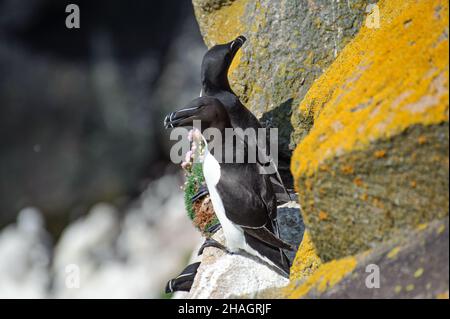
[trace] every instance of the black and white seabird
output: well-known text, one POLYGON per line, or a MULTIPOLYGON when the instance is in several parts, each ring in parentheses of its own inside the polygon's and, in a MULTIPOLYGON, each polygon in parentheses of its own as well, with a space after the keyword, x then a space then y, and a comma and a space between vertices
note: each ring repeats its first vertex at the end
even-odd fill
MULTIPOLYGON (((203 172, 213 206, 215 212, 223 229, 227 250, 233 253, 242 250, 263 260, 279 269, 285 276, 289 276, 290 263, 282 249, 293 250, 292 246, 278 238, 277 211, 276 198, 268 175, 260 174, 257 163, 248 163, 246 154, 237 154, 241 152, 247 153, 247 148, 234 147, 233 152, 234 158, 240 156, 245 159, 244 163, 226 163, 222 158, 216 159, 207 149, 221 149, 220 155, 224 156, 226 144, 222 139, 208 141, 204 138, 206 144, 203 165, 203 172)), ((211 97, 199 97, 182 109, 169 115, 166 128, 185 126, 192 126, 194 120, 200 120, 202 133, 208 128, 217 128, 225 138, 225 128, 232 128, 229 115, 222 103, 218 99, 211 97)))
MULTIPOLYGON (((172 293, 178 291, 190 291, 196 276, 199 267, 201 263, 199 262, 195 262, 185 267, 181 273, 176 277, 168 281, 166 285, 165 292, 168 293, 172 293)), ((226 247, 211 238, 206 238, 205 241, 199 249, 197 255, 202 255, 206 247, 214 247, 223 250, 227 251, 226 247)), ((220 228, 220 224, 216 224, 209 227, 207 231, 212 234, 216 232, 220 228)))
POLYGON ((200 265, 200 262, 196 262, 188 265, 177 277, 172 279, 167 282, 165 290, 166 293, 172 293, 176 291, 190 291, 196 274, 198 269, 200 265))
MULTIPOLYGON (((218 98, 228 112, 231 124, 233 128, 240 128, 244 130, 248 128, 252 128, 257 132, 262 126, 256 117, 241 102, 235 93, 231 89, 228 79, 228 72, 231 64, 236 54, 245 42, 246 38, 241 35, 229 43, 216 45, 209 49, 203 58, 201 69, 201 77, 202 87, 201 96, 208 96, 218 98)), ((267 168, 271 165, 271 171, 276 171, 270 177, 272 183, 277 194, 277 198, 282 202, 290 201, 291 199, 284 185, 277 168, 269 156, 268 157, 265 150, 259 150, 258 154, 260 161, 263 165, 261 169, 267 168)), ((256 140, 251 143, 257 144, 256 140)))

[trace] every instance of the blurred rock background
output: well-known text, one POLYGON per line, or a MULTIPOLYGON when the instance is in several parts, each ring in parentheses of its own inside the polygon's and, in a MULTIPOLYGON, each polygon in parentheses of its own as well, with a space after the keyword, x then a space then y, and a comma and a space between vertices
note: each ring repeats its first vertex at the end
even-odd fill
POLYGON ((167 279, 177 272, 196 243, 197 235, 185 216, 181 192, 174 192, 183 183, 176 166, 169 163, 169 140, 162 128, 163 115, 198 95, 201 56, 206 49, 200 35, 190 2, 173 0, 161 2, 135 1, 125 4, 121 1, 77 1, 81 14, 81 29, 65 28, 66 7, 71 1, 34 0, 30 1, 0 0, 0 297, 159 297, 167 279), (65 284, 65 266, 70 263, 80 266, 81 285, 79 289, 67 290, 65 284))

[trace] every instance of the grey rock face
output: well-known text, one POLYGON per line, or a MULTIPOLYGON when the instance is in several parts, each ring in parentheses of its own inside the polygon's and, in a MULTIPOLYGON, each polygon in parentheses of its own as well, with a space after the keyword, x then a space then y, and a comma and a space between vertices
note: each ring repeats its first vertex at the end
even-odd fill
POLYGON ((359 262, 355 270, 337 285, 322 295, 313 293, 307 297, 334 298, 403 298, 407 299, 440 298, 448 299, 449 283, 449 231, 448 218, 428 224, 425 229, 417 230, 408 235, 401 243, 380 245, 359 262), (376 270, 379 275, 379 282, 372 278, 368 278, 369 274, 374 274, 376 270), (380 284, 375 288, 370 285, 380 284))

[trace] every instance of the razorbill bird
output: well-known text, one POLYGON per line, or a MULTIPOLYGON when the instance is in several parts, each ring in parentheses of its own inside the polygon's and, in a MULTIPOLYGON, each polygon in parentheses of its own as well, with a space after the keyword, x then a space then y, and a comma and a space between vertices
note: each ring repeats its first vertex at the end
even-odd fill
MULTIPOLYGON (((233 253, 242 250, 263 260, 279 269, 285 276, 289 276, 290 263, 282 249, 292 250, 293 247, 278 237, 277 212, 276 198, 268 175, 260 173, 257 163, 249 163, 246 155, 248 148, 244 140, 236 141, 236 143, 243 143, 244 147, 233 147, 233 162, 225 162, 226 147, 230 145, 221 138, 213 138, 208 140, 202 135, 206 145, 203 163, 203 172, 215 212, 223 229, 227 250, 233 253), (237 163, 236 158, 244 158, 244 163, 237 163), (214 150, 214 154, 210 153, 209 149, 214 150)), ((195 120, 201 121, 201 131, 203 135, 207 128, 215 128, 225 137, 225 128, 232 128, 229 115, 224 106, 218 99, 211 97, 199 97, 180 110, 172 113, 167 117, 166 128, 185 126, 193 126, 195 120)))
MULTIPOLYGON (((185 269, 176 277, 168 281, 165 289, 166 293, 171 293, 177 291, 190 291, 199 267, 201 262, 195 262, 185 267, 185 269)), ((227 248, 218 242, 211 238, 206 238, 205 241, 199 249, 196 256, 202 255, 206 247, 214 247, 223 250, 227 251, 227 248)), ((212 234, 222 227, 220 224, 216 224, 209 227, 207 231, 212 234)))
MULTIPOLYGON (((219 99, 225 107, 229 115, 231 124, 233 128, 240 128, 244 130, 252 127, 258 134, 258 129, 263 127, 258 120, 241 102, 235 93, 231 89, 228 79, 228 72, 231 64, 236 54, 245 42, 246 38, 241 35, 229 43, 216 45, 207 51, 202 60, 201 73, 201 77, 202 87, 201 96, 210 96, 219 99)), ((291 200, 286 188, 275 164, 267 154, 265 149, 260 150, 257 147, 259 163, 262 164, 261 169, 266 170, 270 167, 270 171, 275 173, 271 174, 270 178, 280 202, 286 202, 291 200)), ((250 141, 256 145, 256 140, 250 141)), ((204 195, 204 189, 202 189, 204 195)))
POLYGON ((165 293, 172 293, 176 291, 190 291, 196 274, 199 266, 200 266, 200 262, 196 262, 188 265, 177 277, 176 277, 168 281, 165 288, 165 293))

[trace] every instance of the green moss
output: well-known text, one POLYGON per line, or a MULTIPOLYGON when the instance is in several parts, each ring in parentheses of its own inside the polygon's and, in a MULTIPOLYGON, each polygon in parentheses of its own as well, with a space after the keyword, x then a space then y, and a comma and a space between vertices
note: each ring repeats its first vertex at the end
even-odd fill
POLYGON ((186 173, 186 181, 184 190, 184 194, 185 206, 188 217, 193 221, 195 217, 195 213, 191 199, 198 192, 199 188, 204 181, 204 178, 202 168, 202 163, 194 163, 190 171, 186 173))
POLYGON ((196 212, 194 206, 192 202, 192 198, 198 191, 200 187, 204 182, 204 178, 201 163, 194 163, 189 171, 186 172, 186 181, 184 189, 184 198, 186 211, 189 218, 193 221, 195 226, 206 236, 210 235, 206 230, 210 227, 215 225, 219 223, 219 221, 215 215, 208 224, 200 226, 195 222, 196 212))

